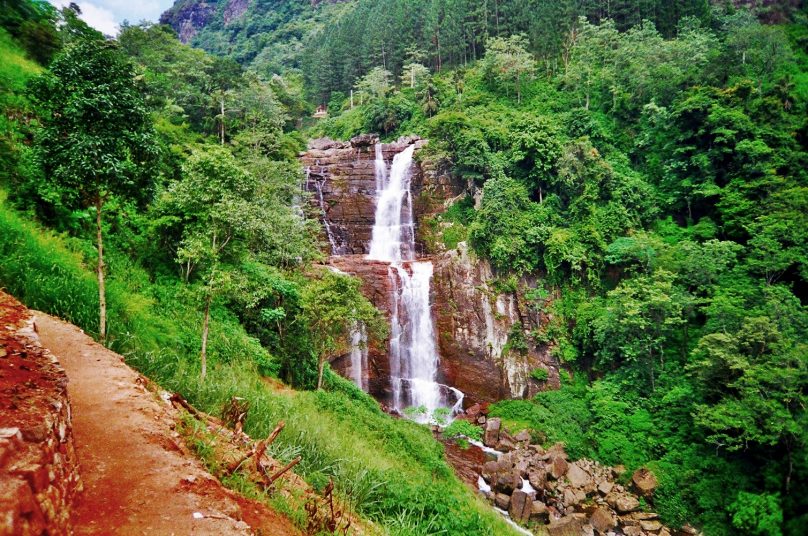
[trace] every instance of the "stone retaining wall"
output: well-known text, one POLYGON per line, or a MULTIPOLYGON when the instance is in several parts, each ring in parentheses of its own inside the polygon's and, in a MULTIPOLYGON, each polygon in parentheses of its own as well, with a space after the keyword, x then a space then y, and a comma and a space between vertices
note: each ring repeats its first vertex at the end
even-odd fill
POLYGON ((67 395, 67 377, 56 358, 40 345, 31 313, 12 297, 0 291, 0 536, 55 535, 71 534, 70 509, 74 497, 81 487, 72 433, 70 404, 67 395))

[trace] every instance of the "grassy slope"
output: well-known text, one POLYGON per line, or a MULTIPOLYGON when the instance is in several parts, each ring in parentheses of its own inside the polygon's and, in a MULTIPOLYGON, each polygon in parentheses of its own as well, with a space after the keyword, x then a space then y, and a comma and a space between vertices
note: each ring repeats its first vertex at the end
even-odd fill
MULTIPOLYGON (((182 304, 179 289, 170 286, 150 285, 139 268, 117 262, 117 273, 111 274, 108 290, 111 347, 127 357, 128 362, 159 382, 164 388, 180 392, 201 409, 216 414, 232 396, 246 397, 252 404, 244 430, 254 437, 265 437, 279 420, 284 419, 288 424, 274 447, 276 455, 287 460, 299 454, 303 457, 299 472, 314 486, 324 485, 331 475, 364 516, 375 519, 399 534, 435 533, 435 529, 445 529, 447 534, 509 534, 509 530, 495 514, 456 479, 443 457, 442 447, 425 428, 408 421, 394 420, 380 411, 376 403, 342 379, 332 375, 330 392, 300 392, 272 389, 257 373, 256 362, 270 357, 230 316, 220 310, 211 327, 212 372, 205 383, 198 381, 197 342, 200 314, 182 304), (424 523, 416 527, 415 520, 424 517, 424 523)), ((96 325, 97 289, 90 267, 93 263, 74 249, 75 241, 53 234, 23 219, 0 196, 0 285, 28 305, 60 316, 93 333, 96 325)))

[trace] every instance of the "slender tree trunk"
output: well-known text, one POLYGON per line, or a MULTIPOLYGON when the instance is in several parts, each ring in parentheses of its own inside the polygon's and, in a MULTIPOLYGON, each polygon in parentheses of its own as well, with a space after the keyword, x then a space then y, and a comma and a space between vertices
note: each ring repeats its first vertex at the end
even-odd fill
POLYGON ((209 329, 210 309, 211 301, 211 297, 209 294, 206 299, 201 342, 201 379, 204 381, 206 377, 207 365, 206 361, 207 351, 207 344, 209 329))
POLYGON ((318 373, 317 390, 320 390, 322 388, 324 369, 325 362, 325 358, 324 357, 320 357, 318 365, 318 373))
POLYGON ((220 142, 223 146, 225 142, 225 123, 224 125, 225 117, 225 106, 224 97, 221 98, 220 104, 221 108, 220 135, 220 142))
POLYGON ((96 200, 97 252, 98 252, 97 273, 99 296, 99 339, 102 344, 105 344, 106 332, 106 314, 107 310, 105 294, 105 286, 103 252, 102 221, 102 214, 103 202, 100 194, 96 200))

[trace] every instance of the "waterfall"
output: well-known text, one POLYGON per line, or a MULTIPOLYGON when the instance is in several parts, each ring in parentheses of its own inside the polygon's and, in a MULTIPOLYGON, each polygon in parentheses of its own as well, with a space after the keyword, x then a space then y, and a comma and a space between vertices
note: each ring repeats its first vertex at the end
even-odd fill
POLYGON ((394 409, 401 410, 407 407, 424 407, 428 418, 436 408, 447 407, 452 399, 451 412, 461 410, 463 394, 459 391, 436 382, 439 360, 429 299, 433 267, 432 262, 415 262, 415 238, 410 184, 414 145, 395 155, 389 173, 382 152, 381 145, 377 143, 375 167, 377 189, 375 217, 368 259, 390 262, 388 271, 392 287, 391 306, 390 375, 394 409))
POLYGON ((429 302, 430 282, 433 270, 432 262, 412 262, 409 267, 412 271, 411 275, 405 266, 398 264, 391 265, 391 281, 393 285, 393 317, 391 333, 396 344, 391 345, 390 360, 394 407, 400 409, 406 406, 423 407, 432 412, 441 405, 440 387, 435 381, 437 374, 438 356, 435 343, 433 322, 429 302))
POLYGON ((394 263, 414 259, 414 231, 410 191, 411 168, 415 147, 412 145, 394 157, 388 178, 379 143, 377 144, 375 168, 377 188, 381 185, 382 189, 377 189, 375 217, 368 259, 384 261, 394 263))
POLYGON ((368 363, 367 334, 364 324, 359 323, 351 328, 351 350, 350 354, 351 364, 351 376, 355 384, 361 389, 366 392, 368 391, 368 379, 367 375, 368 363))
MULTIPOLYGON (((316 180, 315 178, 314 183, 318 196, 319 205, 321 210, 324 228, 331 247, 331 255, 341 255, 345 253, 342 248, 338 245, 331 227, 331 224, 328 218, 322 187, 323 180, 316 180)), ((306 182, 307 188, 310 182, 311 170, 308 166, 305 171, 306 175, 306 182)))

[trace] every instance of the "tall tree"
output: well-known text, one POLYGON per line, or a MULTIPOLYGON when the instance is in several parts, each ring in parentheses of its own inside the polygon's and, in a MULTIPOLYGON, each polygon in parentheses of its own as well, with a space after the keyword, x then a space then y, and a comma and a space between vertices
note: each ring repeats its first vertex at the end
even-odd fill
POLYGON ((103 342, 106 335, 106 308, 103 233, 103 213, 105 205, 111 196, 143 200, 151 190, 158 151, 152 128, 152 124, 131 65, 120 52, 116 44, 99 38, 85 36, 74 41, 54 59, 50 70, 32 82, 32 94, 42 110, 43 128, 39 131, 37 148, 44 168, 46 180, 50 183, 57 198, 68 207, 79 208, 95 207, 97 253, 97 275, 99 291, 99 338, 103 342))
POLYGON ((523 82, 533 77, 535 72, 535 61, 527 49, 528 43, 527 38, 523 35, 514 35, 507 38, 491 38, 486 43, 487 50, 483 62, 483 67, 486 77, 497 84, 507 86, 513 84, 518 103, 521 102, 521 91, 523 82))
POLYGON ((352 330, 358 325, 363 325, 371 340, 380 340, 387 330, 381 313, 360 293, 360 280, 346 275, 325 271, 320 278, 314 280, 303 289, 301 301, 304 319, 308 325, 318 363, 317 389, 322 388, 325 362, 339 350, 345 350, 350 344, 352 330))

